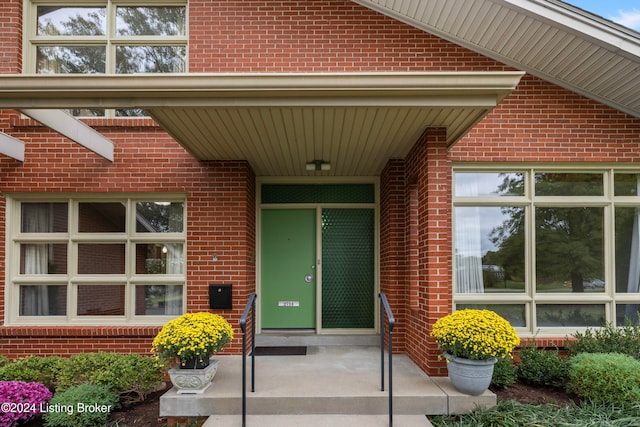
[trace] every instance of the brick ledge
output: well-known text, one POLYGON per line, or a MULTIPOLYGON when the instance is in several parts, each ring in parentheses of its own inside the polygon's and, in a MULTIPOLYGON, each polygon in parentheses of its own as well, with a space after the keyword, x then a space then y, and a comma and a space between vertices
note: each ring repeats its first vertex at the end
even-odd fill
POLYGON ((106 337, 110 338, 125 337, 154 337, 160 330, 162 326, 0 326, 0 337, 26 337, 30 338, 47 337, 106 337))

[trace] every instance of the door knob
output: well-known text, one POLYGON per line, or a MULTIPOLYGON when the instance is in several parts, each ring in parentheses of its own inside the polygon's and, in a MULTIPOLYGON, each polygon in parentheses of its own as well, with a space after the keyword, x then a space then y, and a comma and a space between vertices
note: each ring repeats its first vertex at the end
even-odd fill
POLYGON ((311 283, 313 280, 313 275, 311 274, 307 274, 304 279, 306 283, 311 283))

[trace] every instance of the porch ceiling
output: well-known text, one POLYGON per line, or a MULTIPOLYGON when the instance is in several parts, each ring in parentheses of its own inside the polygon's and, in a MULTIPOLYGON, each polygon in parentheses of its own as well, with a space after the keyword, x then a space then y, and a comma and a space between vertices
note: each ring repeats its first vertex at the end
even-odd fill
POLYGON ((200 74, 113 76, 103 75, 0 75, 0 108, 21 109, 104 108, 143 108, 183 146, 200 160, 247 160, 258 176, 303 176, 308 175, 377 176, 390 158, 403 158, 427 127, 443 127, 447 129, 447 142, 452 145, 515 88, 523 72, 483 72, 477 73, 296 74, 200 74), (331 170, 320 172, 306 171, 305 164, 314 160, 323 160, 331 165, 331 170))

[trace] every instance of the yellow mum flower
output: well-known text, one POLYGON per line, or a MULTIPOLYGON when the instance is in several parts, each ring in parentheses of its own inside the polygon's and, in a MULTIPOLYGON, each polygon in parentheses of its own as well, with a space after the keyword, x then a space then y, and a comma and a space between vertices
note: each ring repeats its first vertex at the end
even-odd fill
POLYGON ((435 339, 441 350, 454 356, 475 360, 485 360, 493 358, 500 358, 511 357, 513 349, 520 344, 520 340, 514 328, 503 318, 493 311, 485 310, 466 309, 454 312, 437 320, 432 329, 431 334, 435 339))
POLYGON ((187 313, 166 323, 154 339, 152 345, 152 352, 156 353, 158 360, 162 360, 165 364, 172 364, 177 358, 203 360, 220 351, 233 339, 234 333, 233 329, 226 319, 220 315, 207 312, 199 312, 195 313, 187 313))

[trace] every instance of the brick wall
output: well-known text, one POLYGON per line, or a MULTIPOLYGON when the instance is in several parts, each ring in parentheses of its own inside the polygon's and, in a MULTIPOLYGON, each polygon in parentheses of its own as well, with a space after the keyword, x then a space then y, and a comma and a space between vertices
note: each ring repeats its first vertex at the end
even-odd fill
MULTIPOLYGON (((186 194, 188 256, 186 263, 187 311, 207 310, 209 305, 208 285, 212 283, 231 283, 234 287, 234 306, 232 310, 220 311, 232 324, 238 335, 227 351, 238 352, 240 339, 238 323, 248 293, 255 291, 255 176, 245 161, 201 162, 196 160, 162 131, 152 125, 141 128, 101 128, 102 132, 115 142, 115 159, 113 163, 54 133, 35 126, 28 120, 14 121, 13 131, 27 141, 25 164, 4 157, 0 158, 0 180, 3 194, 15 192, 65 192, 74 193, 169 192, 186 194), (212 261, 213 253, 219 257, 217 262, 212 261)), ((80 351, 116 351, 148 353, 157 328, 103 326, 83 328, 61 326, 57 327, 0 327, 1 354, 13 357, 29 354, 36 349, 38 354, 68 354, 80 351)), ((0 298, 4 301, 5 291, 3 282, 0 286, 0 298)), ((4 213, 6 205, 4 197, 0 202, 0 211, 4 213)), ((2 268, 4 273, 4 245, 2 245, 2 268)), ((1 228, 3 240, 5 230, 3 221, 1 228)))

